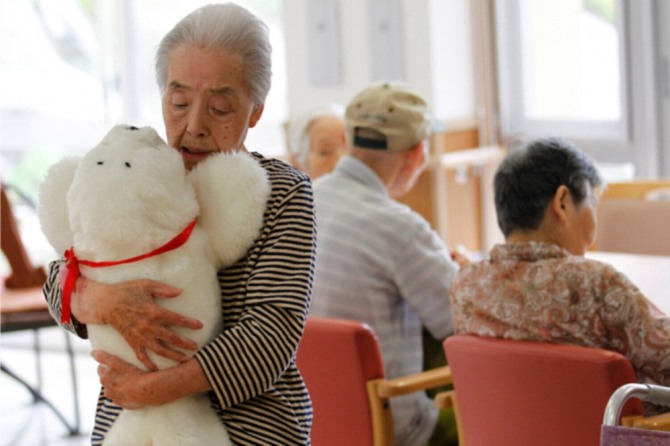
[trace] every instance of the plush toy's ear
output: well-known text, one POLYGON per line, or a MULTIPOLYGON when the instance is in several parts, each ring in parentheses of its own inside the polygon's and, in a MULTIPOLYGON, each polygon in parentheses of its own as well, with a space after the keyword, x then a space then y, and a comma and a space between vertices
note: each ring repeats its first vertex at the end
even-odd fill
POLYGON ((207 233, 218 258, 222 263, 220 267, 230 265, 244 256, 259 235, 270 190, 270 186, 265 169, 247 153, 223 153, 212 156, 198 164, 191 172, 189 176, 194 185, 201 209, 199 223, 207 233))
POLYGON ((54 247, 57 253, 62 254, 73 245, 73 233, 69 223, 68 209, 66 197, 81 158, 69 157, 58 162, 49 169, 39 188, 39 194, 37 212, 42 230, 50 244, 54 247))

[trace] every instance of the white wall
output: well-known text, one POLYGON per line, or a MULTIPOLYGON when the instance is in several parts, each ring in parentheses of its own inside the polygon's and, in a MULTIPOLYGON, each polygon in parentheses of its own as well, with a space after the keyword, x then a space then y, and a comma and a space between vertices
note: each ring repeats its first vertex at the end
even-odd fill
POLYGON ((360 90, 370 83, 381 79, 373 79, 369 16, 371 5, 378 4, 392 8, 394 2, 398 1, 401 20, 402 57, 406 82, 413 86, 428 102, 435 117, 446 122, 451 128, 474 123, 475 111, 471 48, 470 5, 468 0, 285 0, 282 11, 287 56, 289 116, 293 116, 314 105, 324 102, 338 102, 344 104, 360 90), (332 1, 339 20, 338 38, 341 60, 340 81, 334 85, 318 86, 311 81, 307 21, 308 1, 315 2, 309 8, 319 3, 328 5, 332 1))

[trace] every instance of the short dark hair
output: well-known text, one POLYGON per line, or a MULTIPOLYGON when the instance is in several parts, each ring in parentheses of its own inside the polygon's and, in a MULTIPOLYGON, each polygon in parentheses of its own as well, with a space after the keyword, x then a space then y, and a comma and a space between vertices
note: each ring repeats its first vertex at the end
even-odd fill
POLYGON ((569 190, 573 199, 577 204, 581 204, 586 197, 587 191, 587 183, 593 188, 602 185, 603 181, 592 159, 572 143, 560 138, 544 138, 535 140, 520 148, 512 150, 505 158, 499 167, 494 177, 495 203, 499 226, 506 238, 514 230, 533 230, 538 228, 544 216, 545 211, 560 185, 565 185, 569 190))

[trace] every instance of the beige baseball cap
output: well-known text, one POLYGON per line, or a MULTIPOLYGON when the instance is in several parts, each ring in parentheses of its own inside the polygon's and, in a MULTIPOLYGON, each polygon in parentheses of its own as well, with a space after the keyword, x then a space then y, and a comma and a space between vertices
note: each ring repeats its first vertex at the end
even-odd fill
POLYGON ((382 150, 393 152, 403 151, 411 148, 421 141, 429 137, 432 129, 432 122, 427 110, 427 104, 421 97, 414 93, 405 84, 384 82, 367 87, 352 99, 346 108, 345 117, 346 130, 349 143, 357 147, 382 150))

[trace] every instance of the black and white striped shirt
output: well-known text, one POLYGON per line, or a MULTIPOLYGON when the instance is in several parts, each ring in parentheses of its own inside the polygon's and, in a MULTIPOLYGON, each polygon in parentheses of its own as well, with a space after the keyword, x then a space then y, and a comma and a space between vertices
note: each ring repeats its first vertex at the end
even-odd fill
MULTIPOLYGON (((246 257, 218 273, 222 294, 223 332, 195 355, 214 390, 209 394, 213 406, 224 422, 233 443, 243 445, 308 445, 312 416, 311 401, 293 358, 302 334, 309 307, 312 286, 316 235, 311 184, 306 176, 279 160, 266 159, 256 153, 252 154, 266 170, 271 184, 271 190, 260 235, 246 257)), ((122 409, 100 394, 92 439, 93 446, 102 444, 105 434, 122 409)), ((58 283, 60 260, 50 264, 50 274, 44 289, 54 318, 60 321, 60 287, 58 283)), ((86 327, 75 321, 64 328, 86 338, 86 327)))

